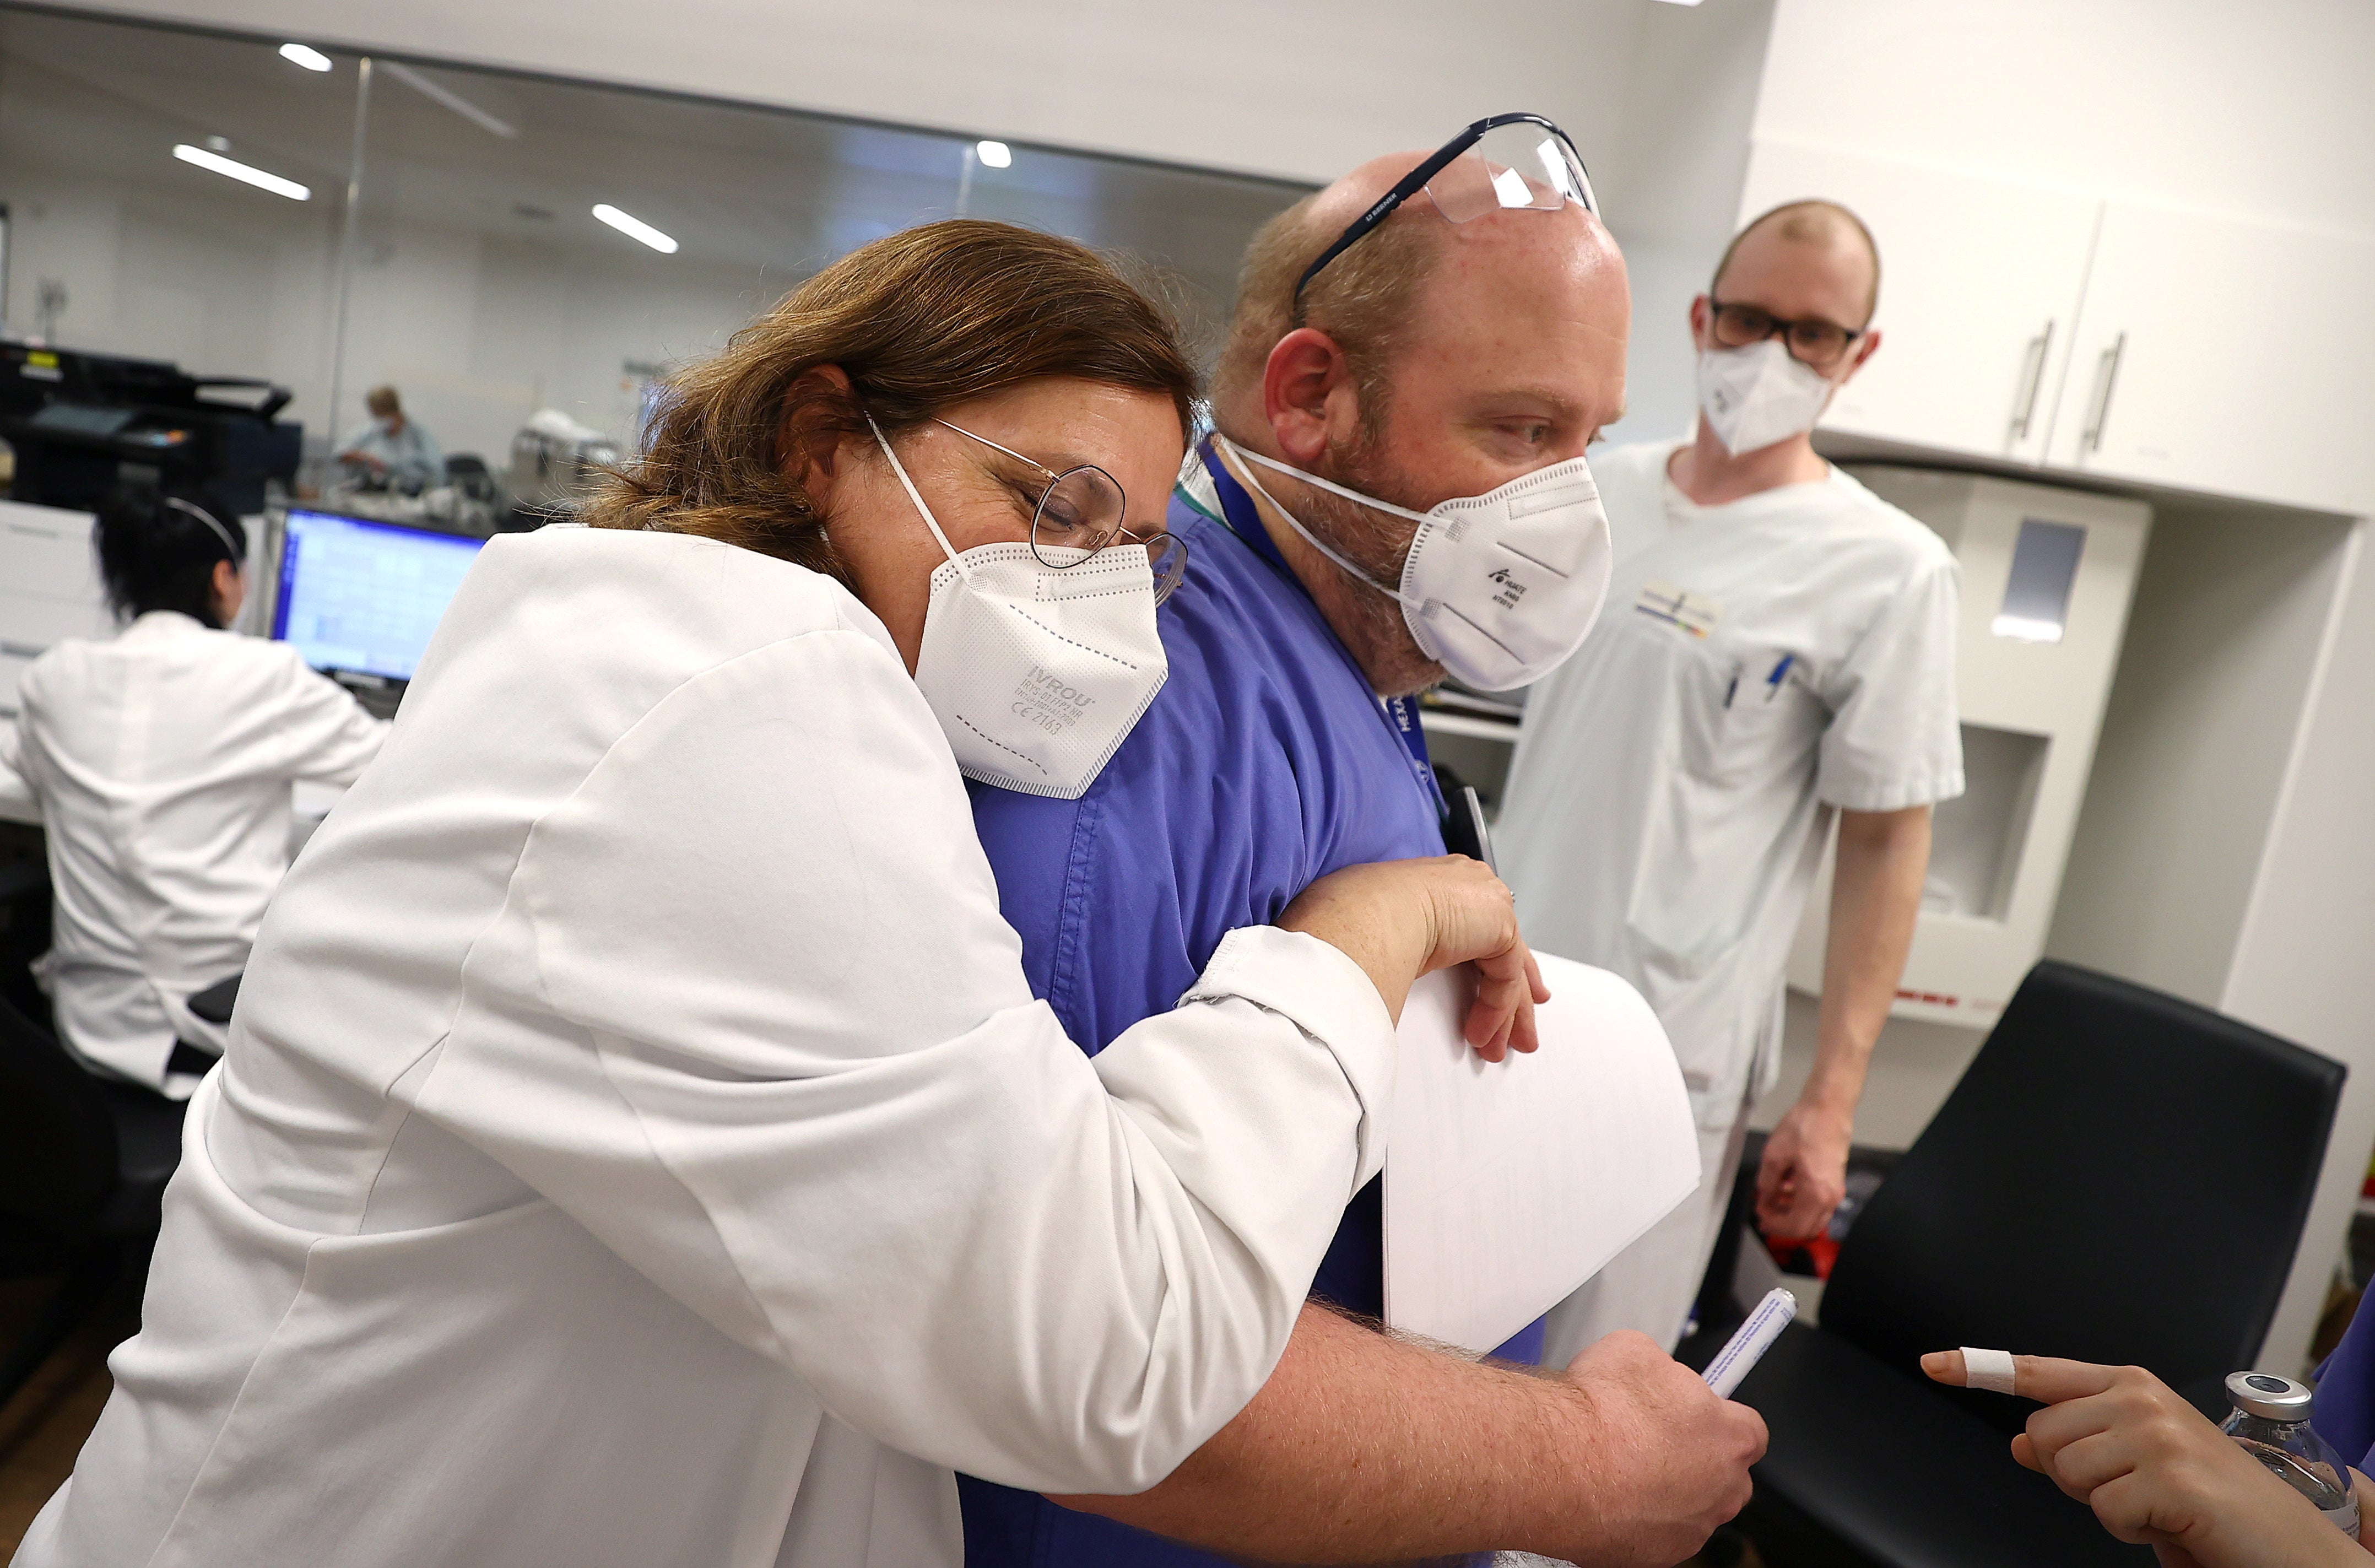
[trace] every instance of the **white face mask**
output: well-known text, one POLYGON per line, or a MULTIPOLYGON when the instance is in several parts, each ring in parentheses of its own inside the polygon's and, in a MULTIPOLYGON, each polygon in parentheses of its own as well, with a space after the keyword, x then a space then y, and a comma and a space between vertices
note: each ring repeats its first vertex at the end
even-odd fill
POLYGON ((1143 548, 1049 551, 1080 562, 1058 571, 1043 564, 1024 541, 987 545, 956 553, 878 427, 874 436, 915 506, 949 559, 935 571, 915 679, 939 719, 964 775, 1022 793, 1072 800, 1086 792, 1167 678, 1167 660, 1156 629, 1154 577, 1143 548))
POLYGON ((1696 380, 1701 408, 1711 429, 1729 452, 1735 455, 1758 450, 1814 429, 1837 384, 1790 356, 1780 339, 1770 338, 1746 348, 1708 349, 1700 353, 1696 380))
POLYGON ((1406 557, 1399 591, 1378 583, 1317 536, 1272 497, 1248 469, 1244 477, 1308 543, 1355 579, 1400 603, 1406 625, 1422 653, 1463 684, 1486 692, 1512 689, 1542 678, 1579 647, 1599 613, 1611 574, 1612 550, 1606 518, 1586 460, 1580 456, 1539 469, 1480 496, 1448 500, 1423 513, 1381 501, 1269 458, 1215 435, 1215 444, 1245 464, 1260 464, 1367 507, 1414 521, 1420 525, 1406 557))

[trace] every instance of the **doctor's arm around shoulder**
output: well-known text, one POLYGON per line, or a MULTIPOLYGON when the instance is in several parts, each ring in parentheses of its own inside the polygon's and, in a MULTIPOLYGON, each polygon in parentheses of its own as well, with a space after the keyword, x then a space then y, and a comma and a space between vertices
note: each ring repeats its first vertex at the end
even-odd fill
POLYGON ((1012 635, 1010 600, 1095 607, 1060 627, 1087 640, 1140 638, 1153 624, 1160 510, 1182 458, 1196 375, 1158 309, 1083 246, 1001 224, 955 220, 878 239, 830 265, 680 380, 637 464, 596 499, 587 526, 496 539, 476 558, 407 697, 405 735, 280 886, 254 949, 226 1062, 200 1088, 148 1299, 208 1306, 151 1315, 119 1365, 221 1367, 201 1388, 128 1378, 18 1558, 29 1568, 150 1559, 173 1541, 247 1563, 482 1562, 559 1568, 669 1562, 852 1562, 956 1561, 954 1469, 1036 1491, 1124 1493, 1152 1488, 1253 1397, 1280 1355, 1343 1205, 1381 1162, 1400 1001, 1420 973, 1474 961, 1491 979, 1471 1041, 1524 1044, 1531 986, 1507 890, 1483 868, 1447 858, 1353 869, 1311 890, 1273 926, 1231 933, 1186 998, 1088 1056, 1033 995, 976 836, 961 772, 1029 762, 1076 793, 1095 774, 1059 737, 1004 722, 1041 651, 1012 635), (440 1464, 460 1414, 476 1432, 469 1464, 440 1464), (1046 592, 1069 570, 1098 592, 1046 592))

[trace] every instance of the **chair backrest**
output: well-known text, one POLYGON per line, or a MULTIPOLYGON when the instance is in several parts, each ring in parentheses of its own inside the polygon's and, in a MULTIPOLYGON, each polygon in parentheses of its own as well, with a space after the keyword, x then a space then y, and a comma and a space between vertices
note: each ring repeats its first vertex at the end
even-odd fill
POLYGON ((1970 1345, 2149 1368, 2180 1390, 2251 1365, 2274 1315, 2307 1215, 2345 1074, 2341 1064, 2212 1011, 2148 988, 2050 961, 2031 971, 1957 1087, 1853 1224, 1819 1307, 1822 1327, 1909 1372, 1920 1351, 1970 1345))
POLYGON ((78 1234, 111 1196, 120 1177, 115 1126, 100 1086, 54 1039, 9 1003, 0 999, 0 1217, 28 1223, 66 1240, 78 1234))

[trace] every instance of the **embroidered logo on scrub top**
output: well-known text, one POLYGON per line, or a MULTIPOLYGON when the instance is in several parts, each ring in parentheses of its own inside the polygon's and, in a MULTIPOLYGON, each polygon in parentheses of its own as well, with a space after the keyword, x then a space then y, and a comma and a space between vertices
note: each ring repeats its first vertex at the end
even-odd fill
POLYGON ((1641 587, 1634 607, 1637 612, 1675 626, 1697 638, 1705 639, 1719 618, 1720 610, 1713 601, 1666 583, 1649 583, 1641 587))

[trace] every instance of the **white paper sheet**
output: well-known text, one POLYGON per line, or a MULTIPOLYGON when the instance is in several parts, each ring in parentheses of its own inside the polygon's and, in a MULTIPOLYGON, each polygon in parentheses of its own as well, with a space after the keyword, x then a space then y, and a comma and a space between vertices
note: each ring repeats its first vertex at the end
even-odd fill
POLYGON ((1384 1174, 1385 1315, 1392 1326, 1482 1352, 1495 1348, 1568 1294, 1695 1189, 1700 1176, 1696 1132, 1678 1064, 1655 1014, 1630 985, 1606 972, 1538 953, 1552 1001, 1536 1012, 1542 1049, 1493 1065, 1477 1058, 1459 1033, 1471 984, 1459 971, 1435 973, 1414 986, 1400 1022, 1400 1072, 1384 1174))

